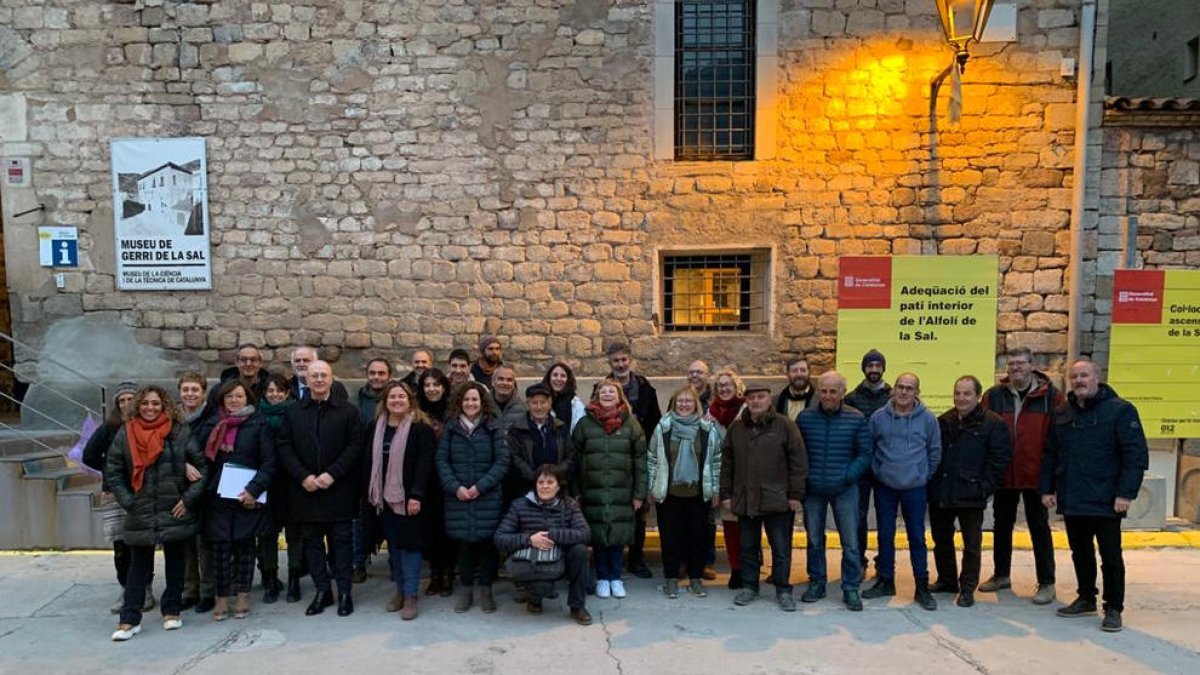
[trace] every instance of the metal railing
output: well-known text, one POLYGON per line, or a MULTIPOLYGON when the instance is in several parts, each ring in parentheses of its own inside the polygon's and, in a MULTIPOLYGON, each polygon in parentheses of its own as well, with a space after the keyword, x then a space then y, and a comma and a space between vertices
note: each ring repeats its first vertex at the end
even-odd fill
MULTIPOLYGON (((37 360, 49 363, 69 373, 82 383, 96 387, 100 393, 100 404, 98 410, 78 400, 43 381, 33 378, 21 378, 31 385, 36 385, 42 390, 66 402, 76 410, 82 411, 85 417, 89 415, 94 416, 99 423, 103 423, 107 412, 107 389, 105 385, 60 362, 6 333, 0 332, 0 344, 7 342, 13 346, 13 361, 17 361, 19 350, 25 350, 35 356, 37 360)), ((78 435, 80 430, 49 413, 15 397, 11 392, 0 390, 0 398, 10 401, 20 410, 27 411, 50 423, 53 428, 61 429, 70 434, 78 435)), ((34 433, 16 426, 0 421, 0 429, 8 431, 44 449, 61 454, 65 454, 61 448, 53 447, 43 441, 34 433)), ((7 363, 0 362, 0 371, 9 372, 15 381, 17 374, 15 368, 7 363)))

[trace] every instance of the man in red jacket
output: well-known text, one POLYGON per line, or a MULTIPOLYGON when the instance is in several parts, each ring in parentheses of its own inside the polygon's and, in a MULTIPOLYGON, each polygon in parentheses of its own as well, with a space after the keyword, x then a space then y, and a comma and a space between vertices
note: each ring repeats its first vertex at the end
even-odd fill
POLYGON ((1007 351, 1007 376, 985 393, 982 401, 984 408, 998 414, 1009 427, 1013 443, 1013 459, 993 500, 994 524, 994 575, 977 588, 982 592, 993 592, 1011 587, 1012 534, 1019 500, 1023 502, 1035 559, 1037 586, 1032 602, 1039 605, 1049 604, 1055 599, 1055 565, 1053 545, 1047 509, 1043 506, 1037 489, 1044 448, 1055 410, 1064 400, 1063 395, 1042 372, 1034 370, 1031 350, 1025 347, 1017 347, 1007 351))

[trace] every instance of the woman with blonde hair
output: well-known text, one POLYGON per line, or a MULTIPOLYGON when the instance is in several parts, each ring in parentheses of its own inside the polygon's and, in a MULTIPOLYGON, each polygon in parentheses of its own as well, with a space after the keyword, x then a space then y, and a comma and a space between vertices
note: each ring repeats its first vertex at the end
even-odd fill
POLYGON ((699 597, 707 596, 702 580, 707 546, 711 541, 708 525, 709 509, 718 505, 722 434, 714 421, 700 416, 700 396, 692 386, 685 385, 674 392, 670 409, 653 431, 649 442, 648 465, 650 500, 656 504, 665 582, 663 592, 669 598, 677 598, 681 563, 685 565, 690 582, 689 591, 699 597))
POLYGON ((634 543, 635 513, 646 500, 648 485, 645 433, 632 413, 620 382, 606 378, 595 387, 592 402, 587 405, 587 413, 575 428, 571 438, 576 449, 577 477, 581 493, 580 503, 590 527, 597 579, 596 594, 598 598, 625 597, 626 593, 621 577, 623 566, 623 546, 634 543))
MULTIPOLYGON (((719 425, 722 440, 728 427, 745 406, 745 384, 735 370, 726 366, 718 371, 713 381, 715 393, 705 417, 719 425)), ((723 535, 730 568, 728 587, 732 590, 740 589, 742 584, 740 572, 740 527, 736 518, 731 512, 723 510, 721 515, 723 535)))

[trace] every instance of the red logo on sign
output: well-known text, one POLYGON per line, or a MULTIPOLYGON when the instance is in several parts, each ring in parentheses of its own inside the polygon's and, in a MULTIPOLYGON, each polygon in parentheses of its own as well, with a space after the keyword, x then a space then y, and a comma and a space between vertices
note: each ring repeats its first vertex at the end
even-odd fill
POLYGON ((892 285, 892 258, 883 256, 870 257, 842 257, 839 261, 838 301, 840 309, 887 309, 891 307, 892 285))
POLYGON ((1163 299, 1165 284, 1165 270, 1115 270, 1113 301, 1113 324, 1158 324, 1162 322, 1163 299))

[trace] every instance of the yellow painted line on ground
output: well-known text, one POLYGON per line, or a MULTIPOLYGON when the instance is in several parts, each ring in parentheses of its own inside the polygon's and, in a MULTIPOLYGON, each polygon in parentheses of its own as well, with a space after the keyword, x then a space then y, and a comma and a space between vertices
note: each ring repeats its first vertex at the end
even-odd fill
MULTIPOLYGON (((1123 548, 1130 550, 1156 548, 1187 548, 1200 549, 1200 530, 1184 530, 1180 531, 1126 531, 1122 533, 1123 548)), ((110 555, 112 550, 104 549, 63 550, 43 549, 28 550, 0 550, 0 556, 34 556, 43 554, 66 555, 110 555)), ((1013 533, 1013 548, 1019 550, 1032 550, 1029 532, 1018 531, 1013 533)), ((1070 550, 1065 532, 1057 531, 1052 533, 1055 550, 1070 550)), ((651 550, 660 549, 659 533, 652 530, 646 534, 646 547, 651 550)), ((799 531, 793 534, 793 547, 799 549, 807 548, 807 534, 799 531)), ((826 549, 840 549, 840 540, 837 533, 828 533, 826 539, 826 549)), ((908 542, 903 532, 897 532, 896 549, 908 550, 908 542)), ((993 549, 993 536, 991 532, 983 532, 983 550, 993 549)), ((878 549, 877 533, 872 531, 868 535, 868 548, 873 551, 878 549)), ((717 536, 717 549, 725 549, 723 537, 717 536)), ((279 550, 286 550, 286 544, 281 536, 279 550)), ((962 543, 961 536, 956 534, 956 546, 961 547, 962 543)), ((932 538, 926 535, 927 546, 933 548, 932 538)), ((767 544, 764 536, 763 545, 767 544)))

